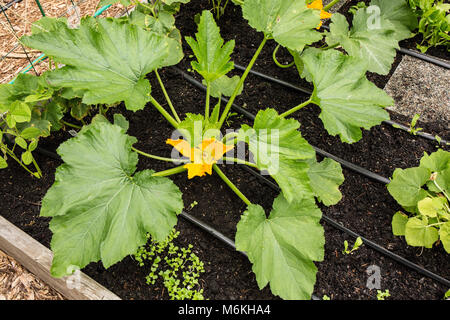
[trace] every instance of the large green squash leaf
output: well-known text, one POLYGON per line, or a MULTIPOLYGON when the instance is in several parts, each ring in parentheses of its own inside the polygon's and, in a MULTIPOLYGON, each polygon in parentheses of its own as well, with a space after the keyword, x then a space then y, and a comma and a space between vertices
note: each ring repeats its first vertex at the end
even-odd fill
POLYGON ((209 10, 203 10, 198 27, 198 33, 196 33, 196 41, 191 37, 186 37, 186 41, 192 49, 198 61, 197 62, 193 61, 192 66, 207 82, 211 82, 223 76, 233 69, 234 65, 230 60, 230 56, 233 51, 235 43, 233 39, 225 44, 220 34, 220 30, 214 20, 213 16, 209 10))
POLYGON ((380 18, 380 26, 383 28, 390 28, 394 33, 390 36, 399 41, 412 37, 415 34, 411 33, 418 27, 418 21, 417 17, 411 8, 406 1, 378 0, 372 0, 370 4, 372 6, 377 6, 380 10, 381 15, 380 18))
POLYGON ((158 68, 178 63, 182 56, 180 44, 175 40, 168 37, 145 31, 137 26, 110 19, 97 19, 90 17, 84 17, 79 29, 70 29, 63 21, 54 21, 55 26, 48 31, 43 31, 20 39, 27 46, 41 50, 45 53, 66 66, 49 73, 47 79, 50 84, 57 87, 70 87, 76 90, 84 90, 83 103, 88 104, 111 104, 124 101, 127 109, 135 111, 142 109, 149 100, 150 82, 144 78, 148 73, 158 68))
POLYGON ((161 177, 152 177, 153 171, 147 170, 135 173, 138 155, 130 149, 137 139, 126 135, 122 127, 99 121, 85 128, 75 137, 62 144, 58 149, 59 154, 65 163, 57 169, 54 185, 50 188, 42 202, 41 216, 53 217, 50 225, 53 235, 51 246, 54 256, 51 272, 56 277, 64 276, 75 266, 81 268, 92 262, 101 260, 106 268, 135 252, 139 246, 145 244, 147 232, 156 240, 164 240, 177 222, 177 216, 183 208, 181 193, 178 188, 171 180, 161 177))
POLYGON ((273 294, 278 295, 284 299, 310 299, 315 284, 317 269, 313 261, 322 261, 324 256, 324 245, 325 241, 323 228, 320 224, 321 212, 315 204, 314 199, 309 198, 290 203, 281 195, 275 199, 272 212, 267 219, 263 208, 258 205, 250 205, 237 225, 236 242, 236 250, 245 251, 253 264, 253 268, 258 284, 261 289, 270 282, 270 287, 273 294))
POLYGON ((243 125, 239 131, 238 140, 248 143, 249 149, 252 153, 259 170, 265 170, 276 180, 282 191, 285 197, 289 202, 304 197, 313 197, 314 195, 309 182, 309 178, 308 174, 309 166, 305 160, 315 158, 315 151, 301 135, 298 129, 300 126, 299 122, 293 119, 285 119, 279 116, 277 112, 273 109, 266 109, 258 112, 254 122, 253 128, 247 125, 243 125))
POLYGON ((305 46, 313 43, 322 39, 322 34, 316 30, 320 23, 320 11, 307 8, 306 0, 246 0, 242 8, 244 17, 252 27, 268 36, 273 36, 274 40, 283 46, 293 50, 302 51, 305 46))
POLYGON ((349 143, 356 142, 362 138, 361 127, 368 129, 390 118, 384 107, 393 105, 393 100, 382 90, 366 79, 365 74, 367 70, 366 64, 357 58, 347 56, 336 50, 328 50, 324 51, 312 48, 308 48, 302 55, 305 68, 303 76, 312 81, 315 87, 311 101, 322 109, 320 116, 326 130, 333 136, 339 135, 342 141, 349 143))
POLYGON ((310 167, 308 171, 308 175, 310 180, 310 185, 315 195, 324 205, 328 206, 336 204, 342 199, 342 195, 338 187, 343 183, 345 179, 343 174, 341 165, 332 159, 326 158, 321 162, 317 162, 315 158, 310 163, 310 167))
POLYGON ((338 14, 334 14, 332 18, 332 22, 330 26, 330 33, 326 38, 328 45, 332 45, 339 43, 347 52, 351 56, 357 57, 368 61, 368 70, 377 73, 384 75, 388 74, 394 61, 396 54, 396 50, 399 48, 397 40, 392 38, 392 31, 389 29, 368 29, 367 24, 369 14, 363 9, 359 9, 353 19, 353 25, 350 31, 348 23, 344 15, 338 14))

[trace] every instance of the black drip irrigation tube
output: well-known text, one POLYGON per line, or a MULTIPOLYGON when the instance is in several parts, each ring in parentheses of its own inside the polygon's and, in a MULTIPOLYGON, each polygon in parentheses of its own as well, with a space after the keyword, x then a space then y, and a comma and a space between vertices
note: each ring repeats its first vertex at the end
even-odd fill
MULTIPOLYGON (((325 215, 322 215, 324 221, 325 221, 335 228, 355 238, 360 237, 368 246, 393 260, 410 268, 417 272, 426 276, 450 288, 450 281, 396 254, 368 239, 345 227, 336 221, 325 215)), ((368 170, 339 158, 316 147, 314 147, 317 153, 325 157, 328 157, 340 163, 344 166, 360 174, 384 184, 388 184, 390 180, 377 174, 373 173, 368 170)), ((244 169, 259 179, 273 189, 273 190, 280 191, 279 187, 273 182, 252 169, 245 166, 240 166, 244 169)), ((175 66, 174 69, 178 72, 189 82, 193 85, 201 89, 206 91, 206 87, 202 84, 186 73, 175 66)), ((252 120, 256 117, 244 109, 234 104, 233 107, 237 112, 245 111, 244 115, 245 115, 252 120)), ((228 99, 222 97, 222 100, 227 101, 228 99)))
MULTIPOLYGON (((400 47, 400 48, 396 50, 402 54, 411 56, 419 59, 423 61, 428 62, 447 69, 450 69, 450 62, 447 61, 442 59, 437 58, 433 56, 429 55, 416 51, 400 47)), ((329 31, 330 27, 326 25, 322 26, 322 28, 329 31)))
MULTIPOLYGON (((250 70, 249 73, 266 80, 280 85, 311 96, 312 92, 310 89, 294 85, 285 81, 277 79, 273 77, 257 71, 250 70)), ((449 143, 447 140, 443 139, 438 140, 436 137, 431 134, 419 131, 414 134, 416 135, 429 140, 445 145, 449 143)), ((393 127, 410 133, 411 129, 404 125, 391 120, 386 120, 382 122, 393 127)), ((238 64, 234 64, 235 68, 241 71, 245 71, 246 69, 245 67, 238 64)))

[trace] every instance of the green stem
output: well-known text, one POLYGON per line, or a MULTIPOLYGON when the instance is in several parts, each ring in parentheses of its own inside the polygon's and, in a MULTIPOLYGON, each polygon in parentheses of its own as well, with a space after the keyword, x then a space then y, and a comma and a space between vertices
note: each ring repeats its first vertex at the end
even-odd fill
POLYGON ((158 172, 152 174, 153 177, 164 177, 169 176, 183 172, 187 170, 188 169, 184 168, 184 165, 182 165, 174 168, 158 172))
POLYGON ((264 34, 264 38, 261 43, 254 55, 252 59, 248 65, 241 78, 233 93, 228 102, 220 118, 219 123, 218 129, 220 130, 224 123, 237 95, 238 95, 239 91, 253 66, 262 50, 268 39, 269 38, 265 35, 264 34))
POLYGON ((337 43, 336 44, 329 46, 323 47, 322 50, 327 50, 335 48, 339 46, 341 44, 337 43))
MULTIPOLYGON (((2 147, 11 158, 12 158, 28 172, 34 176, 36 176, 35 173, 34 173, 18 159, 13 152, 10 151, 6 146, 2 146, 0 144, 0 147, 2 147)), ((40 178, 39 176, 38 178, 40 178)))
POLYGON ((238 132, 231 132, 227 134, 222 138, 222 143, 225 143, 226 145, 227 140, 231 139, 229 138, 235 138, 239 136, 238 132))
POLYGON ((63 120, 61 120, 61 123, 65 124, 64 125, 78 129, 80 129, 83 127, 73 124, 72 124, 63 120))
POLYGON ((205 120, 207 120, 209 119, 210 103, 210 98, 211 86, 211 82, 209 81, 207 81, 206 99, 205 108, 205 120))
POLYGON ((310 97, 310 99, 303 103, 293 108, 292 108, 280 115, 280 117, 284 118, 285 117, 295 112, 308 105, 313 102, 312 101, 310 97))
POLYGON ((333 0, 333 1, 329 3, 329 4, 324 7, 323 8, 324 11, 327 11, 339 2, 341 1, 339 0, 333 0))
POLYGON ((258 168, 256 164, 255 163, 247 162, 247 161, 236 158, 227 157, 223 157, 222 160, 227 162, 229 161, 240 164, 246 165, 254 168, 258 168))
POLYGON ((178 160, 170 158, 157 156, 155 155, 149 154, 132 147, 131 149, 139 154, 140 154, 146 157, 162 161, 169 162, 179 162, 186 163, 190 161, 188 160, 178 160))
POLYGON ((251 203, 239 189, 231 182, 216 164, 214 164, 213 167, 214 170, 219 176, 239 197, 242 201, 248 205, 252 204, 251 203))
POLYGON ((446 190, 443 190, 436 181, 437 180, 433 180, 433 182, 435 185, 443 194, 447 199, 449 202, 450 200, 450 198, 445 191, 446 190))
POLYGON ((150 94, 150 101, 154 106, 163 116, 170 124, 176 128, 178 128, 178 122, 162 107, 150 94))
POLYGON ((42 172, 34 157, 32 155, 32 161, 39 175, 39 178, 42 177, 42 172))
POLYGON ((278 61, 276 55, 280 47, 279 43, 276 48, 274 50, 272 56, 273 60, 278 67, 283 68, 287 68, 292 67, 295 63, 294 61, 286 65, 283 64, 278 61))
POLYGON ((153 71, 155 72, 157 78, 164 95, 169 106, 174 116, 178 123, 182 122, 181 121, 175 109, 169 96, 163 83, 157 70, 153 71))

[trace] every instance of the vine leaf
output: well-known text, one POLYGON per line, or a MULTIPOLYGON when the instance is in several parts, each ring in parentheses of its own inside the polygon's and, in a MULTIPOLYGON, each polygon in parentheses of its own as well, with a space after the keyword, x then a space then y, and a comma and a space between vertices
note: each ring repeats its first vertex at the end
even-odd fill
POLYGON ((320 224, 321 212, 315 204, 314 199, 310 198, 290 203, 281 194, 274 200, 273 209, 268 219, 262 206, 250 204, 237 226, 236 241, 236 250, 245 251, 253 265, 253 272, 255 273, 258 284, 261 289, 269 283, 272 293, 284 299, 310 299, 315 283, 317 269, 313 261, 322 261, 324 257, 324 245, 325 241, 323 228, 320 224))
POLYGON ((367 27, 369 16, 365 9, 359 9, 356 13, 353 20, 353 26, 349 32, 349 25, 345 17, 341 14, 334 14, 332 18, 332 22, 330 26, 330 32, 326 38, 328 45, 334 45, 338 43, 346 50, 349 55, 368 61, 368 69, 369 71, 384 75, 388 74, 396 56, 396 50, 399 49, 398 41, 391 36, 393 32, 389 29, 371 29, 367 27))
POLYGON ((317 162, 315 158, 311 161, 308 173, 311 187, 315 195, 324 205, 328 206, 336 204, 342 199, 342 195, 338 187, 343 183, 345 179, 343 174, 341 165, 332 159, 326 158, 321 162, 317 162))
POLYGON ((181 193, 176 185, 169 179, 162 177, 152 177, 153 170, 146 170, 135 173, 138 157, 137 153, 131 151, 132 144, 136 142, 136 138, 126 135, 122 127, 98 121, 86 127, 75 137, 62 144, 58 149, 58 153, 65 163, 57 169, 54 185, 50 188, 42 202, 41 216, 53 217, 50 225, 53 235, 51 245, 54 255, 51 272, 56 277, 61 277, 73 271, 73 266, 82 268, 89 263, 101 260, 106 268, 133 253, 146 242, 146 234, 150 233, 153 238, 162 241, 167 237, 177 221, 177 216, 183 208, 181 193))
POLYGON ((361 128, 369 129, 373 126, 378 125, 383 121, 389 119, 389 115, 384 107, 394 104, 393 99, 382 90, 378 88, 365 77, 367 69, 366 64, 357 58, 347 56, 336 50, 328 50, 324 51, 310 47, 301 55, 305 68, 303 76, 313 82, 315 88, 311 98, 313 103, 319 106, 322 110, 320 117, 328 133, 334 136, 338 134, 343 142, 354 143, 362 138, 361 128))
POLYGON ((279 116, 275 109, 267 109, 259 111, 255 119, 253 128, 247 125, 243 125, 238 133, 238 141, 248 142, 249 148, 255 159, 258 169, 265 170, 276 180, 282 191, 285 198, 290 202, 299 197, 313 197, 314 195, 309 182, 309 178, 308 174, 309 166, 305 160, 315 158, 315 151, 301 135, 298 129, 300 126, 299 122, 293 119, 285 119, 279 116))
POLYGON ((322 34, 314 30, 320 25, 320 11, 308 8, 305 0, 246 0, 243 5, 243 15, 252 27, 268 36, 273 36, 274 40, 283 46, 293 50, 302 51, 305 46, 313 43, 322 39, 322 34))
POLYGON ((46 80, 55 87, 70 87, 76 90, 84 90, 83 103, 88 104, 111 104, 124 101, 127 109, 135 111, 142 109, 149 100, 150 84, 145 77, 148 73, 158 68, 178 63, 183 54, 180 54, 181 48, 177 41, 168 37, 145 31, 137 26, 110 19, 97 19, 90 17, 84 17, 81 22, 79 29, 70 29, 63 21, 54 21, 58 28, 53 27, 50 31, 43 31, 20 39, 25 45, 42 51, 66 66, 49 73, 46 80), (177 50, 173 50, 176 46, 177 50))
POLYGON ((232 40, 225 43, 220 34, 220 30, 215 21, 211 12, 207 10, 204 10, 201 15, 195 40, 191 37, 186 37, 186 41, 192 49, 197 60, 191 62, 193 69, 203 76, 206 82, 211 82, 221 77, 234 68, 234 63, 230 61, 230 56, 234 49, 235 41, 232 40))

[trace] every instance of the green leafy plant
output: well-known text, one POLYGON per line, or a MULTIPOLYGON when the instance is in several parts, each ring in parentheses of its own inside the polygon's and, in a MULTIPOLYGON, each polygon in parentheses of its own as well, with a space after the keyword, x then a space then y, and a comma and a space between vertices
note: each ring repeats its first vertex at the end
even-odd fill
POLYGON ((444 299, 448 300, 450 297, 450 290, 447 290, 447 291, 444 296, 444 299))
POLYGON ((154 241, 149 234, 147 235, 148 241, 146 245, 139 248, 134 257, 142 268, 146 265, 150 265, 150 272, 146 278, 147 284, 154 285, 159 278, 162 279, 165 287, 168 291, 169 297, 173 300, 204 300, 203 293, 203 289, 199 289, 199 280, 200 274, 204 272, 204 265, 197 256, 192 251, 193 246, 191 244, 186 248, 181 248, 175 245, 173 241, 178 237, 180 233, 173 229, 166 240, 162 241, 154 241))
MULTIPOLYGON (((114 123, 110 123, 102 113, 98 114, 71 139, 61 145, 57 150, 64 163, 57 170, 54 183, 42 201, 41 215, 51 217, 53 261, 51 271, 54 276, 60 277, 70 273, 74 266, 82 268, 91 262, 101 261, 106 268, 135 252, 147 242, 147 233, 155 242, 165 241, 176 223, 178 215, 184 207, 180 190, 167 176, 187 172, 189 179, 215 173, 248 206, 238 223, 235 241, 237 249, 247 253, 260 288, 269 285, 273 293, 285 299, 309 299, 314 287, 317 270, 314 262, 323 260, 325 239, 317 200, 327 206, 337 204, 342 197, 338 187, 345 181, 340 165, 331 159, 317 160, 315 150, 301 135, 299 121, 288 117, 311 103, 322 109, 320 117, 329 134, 339 135, 342 141, 352 143, 362 139, 362 128, 369 129, 389 117, 384 107, 392 104, 392 98, 368 81, 365 75, 372 68, 356 54, 351 56, 333 48, 312 48, 315 43, 331 35, 319 31, 321 11, 303 0, 246 0, 242 5, 243 16, 253 28, 263 33, 262 41, 241 77, 227 75, 235 67, 231 59, 235 43, 223 39, 211 12, 204 10, 198 20, 198 31, 195 36, 184 38, 196 57, 191 66, 202 78, 207 89, 203 114, 178 114, 158 73, 158 69, 176 64, 182 59, 181 36, 174 26, 173 12, 169 2, 138 5, 130 16, 118 19, 83 18, 78 29, 69 29, 62 20, 42 19, 40 29, 21 39, 25 45, 41 50, 64 67, 48 72, 45 78, 47 85, 55 90, 67 91, 86 105, 115 105, 122 102, 129 111, 137 111, 150 104, 176 129, 177 138, 165 141, 183 156, 175 159, 147 153, 135 148, 136 139, 127 134, 129 124, 123 116, 114 115, 114 123), (296 54, 302 66, 300 74, 314 85, 314 92, 308 100, 282 113, 270 108, 259 111, 253 123, 222 135, 222 127, 228 118, 235 99, 244 89, 245 80, 267 42, 272 40, 296 54), (221 162, 240 163, 265 172, 277 182, 281 190, 269 212, 249 200, 217 165, 221 162), (158 172, 148 169, 137 171, 138 156, 179 164, 173 168, 158 172), (150 83, 147 78, 149 72, 154 75, 168 105, 169 112, 152 96, 150 83), (252 158, 226 156, 239 143, 247 145, 252 158), (221 96, 229 96, 228 102, 223 106, 221 96), (213 107, 212 98, 219 98, 213 107)), ((408 29, 395 16, 396 34, 408 29)), ((169 273, 165 277, 168 287, 175 288, 177 284, 169 273)))
POLYGON ((385 300, 387 298, 391 296, 388 289, 384 290, 386 291, 377 290, 377 300, 385 300))
POLYGON ((446 252, 450 252, 450 210, 449 206, 450 182, 450 153, 442 150, 438 150, 430 155, 426 154, 421 159, 419 167, 404 169, 395 169, 392 180, 388 186, 388 190, 395 199, 408 213, 398 212, 393 216, 392 223, 393 234, 399 236, 405 236, 406 242, 412 246, 421 246, 426 248, 430 248, 438 241, 442 244, 446 252))
POLYGON ((363 243, 362 239, 359 237, 358 237, 355 242, 352 248, 353 249, 349 249, 349 245, 347 240, 344 241, 344 250, 341 252, 344 254, 350 254, 359 249, 359 248, 363 243))
POLYGON ((424 53, 431 47, 442 46, 447 47, 447 50, 450 50, 450 37, 449 33, 450 29, 450 4, 445 2, 444 0, 407 0, 410 6, 418 16, 419 20, 418 31, 422 36, 422 40, 420 44, 417 44, 417 48, 424 53))

